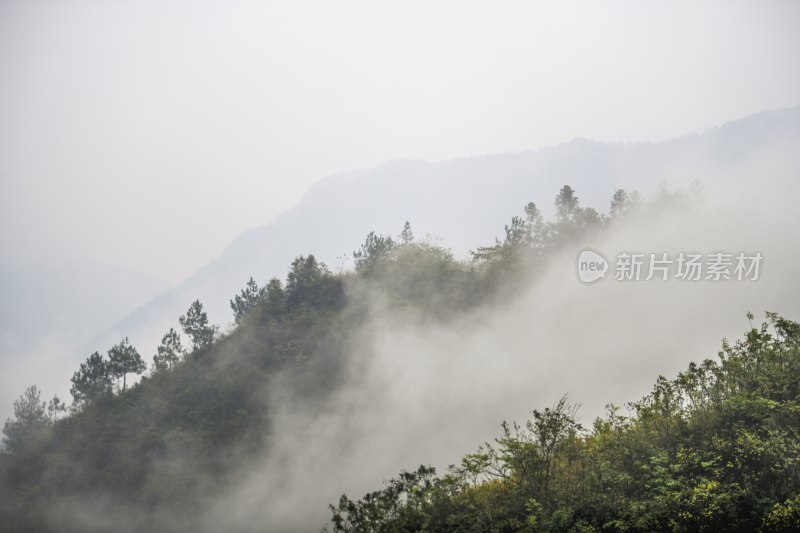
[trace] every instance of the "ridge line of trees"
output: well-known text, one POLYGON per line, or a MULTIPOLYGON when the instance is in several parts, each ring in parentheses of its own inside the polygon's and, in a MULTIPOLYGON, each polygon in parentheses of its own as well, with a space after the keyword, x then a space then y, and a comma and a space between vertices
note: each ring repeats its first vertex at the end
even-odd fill
MULTIPOLYGON (((73 495, 100 495, 110 506, 138 519, 137 529, 152 530, 147 521, 156 508, 190 525, 200 516, 208 487, 221 492, 236 482, 235 466, 257 458, 272 437, 275 406, 265 398, 275 384, 292 389, 305 408, 324 404, 345 380, 350 354, 377 309, 385 308, 401 318, 445 324, 478 307, 502 304, 524 276, 536 276, 558 247, 579 245, 581 240, 645 209, 628 205, 628 193, 615 193, 609 218, 581 206, 573 189, 564 187, 556 200, 557 217, 546 222, 535 204, 527 204, 505 229, 505 239, 476 250, 470 260, 456 260, 450 251, 427 238, 419 240, 407 221, 398 236, 385 237, 371 232, 353 256, 355 270, 334 274, 312 255, 295 257, 283 283, 275 277, 262 287, 253 278, 230 300, 235 326, 223 334, 209 320, 202 304, 196 300, 163 336, 146 375, 143 358, 125 337, 105 353, 93 352, 73 375, 71 410, 57 398, 44 403, 37 388, 27 388, 5 426, 0 463, 0 522, 12 530, 47 530, 52 511, 67 512, 61 502, 73 495)), ((561 449, 557 446, 548 452, 549 470, 524 461, 519 464, 528 473, 520 479, 521 486, 534 487, 545 481, 554 492, 560 485, 561 449)), ((554 495, 523 503, 546 512, 559 501, 554 495)), ((494 521, 482 530, 497 530, 501 519, 487 511, 487 500, 481 500, 482 512, 494 521)), ((525 434, 526 428, 508 426, 509 439, 525 434)), ((510 495, 504 480, 486 478, 510 495)), ((424 483, 433 482, 434 472, 421 472, 424 483)), ((501 472, 516 480, 507 466, 501 472)), ((675 195, 663 199, 674 206, 675 195)))
MULTIPOLYGON (((610 215, 606 216, 589 207, 582 207, 573 189, 565 184, 555 198, 556 219, 545 223, 536 203, 530 202, 524 206, 524 216, 513 216, 509 225, 504 226, 505 238, 470 252, 472 262, 483 267, 508 272, 528 268, 542 259, 548 249, 607 228, 614 221, 628 219, 641 213, 645 207, 643 197, 636 191, 629 193, 622 188, 615 191, 610 202, 610 215)), ((78 408, 113 393, 115 387, 126 393, 128 374, 142 375, 148 368, 135 347, 125 338, 108 350, 106 358, 95 350, 71 377, 71 392, 74 407, 78 408)), ((331 274, 326 265, 317 261, 313 255, 296 258, 290 268, 285 289, 279 279, 273 278, 262 287, 251 277, 241 291, 230 300, 235 326, 239 326, 256 307, 265 302, 276 309, 304 298, 302 287, 331 274)), ((207 351, 219 336, 219 327, 211 324, 201 302, 195 299, 184 315, 179 316, 179 324, 191 343, 191 350, 186 350, 177 331, 173 328, 166 332, 154 356, 151 371, 154 375, 174 368, 189 355, 207 351)), ((370 232, 361 247, 352 254, 356 273, 367 278, 402 247, 421 247, 431 251, 439 248, 428 243, 416 241, 410 223, 406 221, 397 239, 370 232)), ((699 185, 694 184, 689 191, 671 191, 663 184, 653 203, 677 203, 700 196, 699 185)), ((442 249, 440 259, 454 263, 450 252, 442 249)))

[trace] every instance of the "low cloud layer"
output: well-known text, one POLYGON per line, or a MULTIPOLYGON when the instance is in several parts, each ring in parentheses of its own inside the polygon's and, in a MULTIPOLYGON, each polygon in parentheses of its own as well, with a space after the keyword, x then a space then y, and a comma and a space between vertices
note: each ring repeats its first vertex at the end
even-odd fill
POLYGON ((328 520, 327 504, 335 502, 342 493, 358 498, 401 470, 428 463, 441 469, 498 435, 501 420, 524 420, 531 409, 550 406, 564 394, 577 403, 585 426, 603 413, 607 403, 623 404, 647 394, 659 373, 670 377, 691 362, 716 356, 723 337, 737 338, 750 327, 745 313, 773 311, 795 320, 800 314, 797 292, 800 255, 794 233, 800 219, 796 205, 800 157, 787 148, 740 162, 738 175, 698 171, 697 177, 708 186, 694 207, 668 201, 670 195, 652 191, 646 196, 663 199, 647 218, 616 225, 613 229, 550 257, 547 270, 517 287, 512 296, 444 323, 423 319, 410 310, 387 307, 376 294, 370 319, 352 340, 344 370, 331 394, 310 397, 299 376, 285 371, 265 385, 263 394, 271 425, 260 456, 232 453, 229 459, 234 482, 220 495, 212 477, 181 463, 181 457, 168 458, 153 468, 168 468, 182 474, 203 503, 201 513, 188 517, 156 502, 153 512, 140 509, 119 512, 120 504, 73 495, 50 510, 53 523, 72 530, 184 530, 190 526, 205 531, 318 531, 328 520), (576 278, 576 256, 587 245, 611 258, 624 251, 663 253, 698 252, 761 253, 764 257, 758 281, 616 281, 612 276, 589 286, 576 278))
POLYGON ((611 256, 624 249, 676 254, 682 251, 760 252, 765 256, 759 281, 658 281, 620 282, 610 278, 589 287, 577 281, 574 262, 578 250, 563 250, 543 276, 521 289, 518 297, 489 310, 483 309, 446 326, 420 323, 412 317, 380 313, 365 330, 349 362, 350 378, 326 405, 305 411, 303 398, 293 395, 290 383, 272 394, 270 404, 278 406, 270 452, 254 467, 249 467, 238 488, 210 508, 203 521, 210 531, 221 528, 312 531, 327 521, 326 504, 336 502, 342 492, 359 497, 402 469, 430 463, 442 469, 498 434, 501 420, 523 420, 531 409, 552 405, 563 393, 582 405, 580 412, 585 423, 602 414, 607 403, 623 404, 647 393, 659 374, 673 376, 690 362, 715 357, 723 337, 736 338, 750 327, 745 312, 775 311, 793 319, 800 315, 800 305, 796 299, 800 256, 792 231, 799 219, 787 188, 778 195, 765 194, 772 187, 752 182, 747 195, 714 199, 693 213, 667 212, 645 224, 620 228, 589 244, 611 256))

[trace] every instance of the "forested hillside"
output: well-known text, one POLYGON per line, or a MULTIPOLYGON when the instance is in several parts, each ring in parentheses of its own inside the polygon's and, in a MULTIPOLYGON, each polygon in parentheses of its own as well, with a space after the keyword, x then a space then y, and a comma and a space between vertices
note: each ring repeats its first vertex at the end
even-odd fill
MULTIPOLYGON (((208 506, 238 483, 242 475, 275 447, 274 421, 278 412, 324 409, 347 378, 349 353, 362 348, 363 328, 380 308, 430 323, 447 323, 477 308, 490 308, 509 300, 525 281, 536 278, 556 253, 615 227, 631 225, 666 206, 693 204, 693 192, 663 192, 648 201, 619 189, 614 195, 607 215, 581 205, 573 189, 564 185, 555 201, 556 218, 546 222, 535 204, 529 203, 504 227, 504 238, 473 251, 471 261, 457 262, 447 248, 416 238, 409 223, 393 238, 371 233, 353 255, 355 271, 334 273, 311 254, 294 259, 284 280, 273 279, 262 286, 252 279, 231 301, 237 327, 224 332, 209 322, 201 301, 196 301, 167 333, 150 361, 124 338, 106 353, 91 353, 72 377, 72 403, 68 406, 56 398, 46 403, 36 387, 28 388, 14 407, 15 416, 5 424, 0 467, 0 528, 10 531, 170 531, 227 529, 201 522, 208 506), (304 399, 302 405, 280 404, 269 391, 288 387, 304 399)), ((797 526, 798 463, 797 432, 798 325, 771 314, 771 329, 753 329, 742 343, 724 347, 720 363, 706 362, 692 367, 675 381, 660 379, 652 395, 623 412, 613 410, 590 430, 582 428, 567 400, 539 413, 523 428, 505 425, 503 436, 439 478, 428 466, 407 474, 358 502, 344 497, 334 509, 331 527, 338 531, 684 530, 797 526)), ((254 521, 247 530, 260 531, 266 527, 254 521)))
POLYGON ((725 341, 717 359, 694 363, 672 380, 659 376, 651 393, 623 410, 610 404, 606 417, 595 420, 591 427, 582 427, 566 396, 553 407, 533 411, 523 425, 503 423, 500 437, 468 455, 442 475, 426 465, 400 475, 356 502, 344 495, 332 510, 333 532, 485 532, 714 531, 800 531, 800 324, 767 312, 767 321, 733 344, 725 341))
POLYGON ((395 160, 375 167, 324 178, 309 189, 298 204, 264 226, 250 229, 238 237, 215 259, 179 285, 132 313, 94 341, 104 347, 127 335, 152 351, 164 330, 195 299, 201 299, 210 318, 223 323, 229 319, 228 299, 251 275, 260 281, 275 276, 283 277, 287 265, 298 255, 312 253, 336 272, 340 264, 353 265, 345 254, 359 245, 367 231, 392 235, 409 219, 420 238, 428 234, 441 238, 457 259, 469 257, 467 252, 493 239, 510 215, 517 212, 525 201, 534 200, 546 219, 556 215, 550 198, 566 182, 579 192, 582 203, 608 213, 608 199, 616 187, 648 193, 655 191, 662 179, 685 187, 695 178, 717 193, 715 198, 752 192, 736 193, 757 176, 764 188, 786 189, 800 168, 800 157, 793 148, 800 138, 800 107, 752 115, 699 133, 651 143, 619 144, 578 139, 544 149, 429 162, 418 160, 395 160), (771 172, 762 172, 761 158, 770 163, 771 172), (751 174, 741 172, 751 164, 760 169, 751 174), (776 161, 784 162, 779 173, 774 167, 776 161))

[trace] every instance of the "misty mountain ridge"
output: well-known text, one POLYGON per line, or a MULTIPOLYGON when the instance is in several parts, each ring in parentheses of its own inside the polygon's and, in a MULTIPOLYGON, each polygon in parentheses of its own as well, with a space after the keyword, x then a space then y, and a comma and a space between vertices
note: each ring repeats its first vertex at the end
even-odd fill
MULTIPOLYGON (((111 318, 125 315, 126 308, 92 305, 103 320, 91 321, 92 312, 83 315, 89 330, 82 345, 49 343, 40 351, 64 373, 60 380, 42 384, 49 390, 65 382, 69 371, 90 352, 106 349, 125 335, 145 354, 151 354, 164 332, 177 324, 177 319, 195 298, 202 300, 213 323, 224 325, 231 323, 229 301, 252 275, 260 284, 275 276, 282 277, 288 264, 298 255, 312 253, 334 271, 352 266, 352 254, 368 232, 396 236, 407 219, 419 237, 428 236, 453 250, 456 257, 466 258, 468 251, 500 237, 511 213, 520 213, 524 204, 533 200, 545 216, 553 215, 552 197, 563 184, 571 184, 582 204, 606 211, 612 193, 618 187, 652 194, 664 180, 676 186, 685 186, 697 178, 710 190, 723 186, 731 190, 739 177, 738 162, 769 150, 794 149, 800 134, 800 107, 756 114, 706 131, 659 142, 607 143, 579 138, 556 146, 529 151, 435 161, 399 159, 368 169, 341 173, 322 180, 310 188, 299 203, 265 226, 245 231, 215 259, 186 280, 144 304, 145 296, 155 294, 131 282, 102 287, 103 294, 127 286, 140 300, 126 300, 129 314, 111 326, 111 318), (105 333, 89 337, 107 327, 105 333)), ((42 354, 28 354, 26 365, 40 366, 42 354)), ((81 287, 91 288, 94 280, 82 278, 81 287)))
MULTIPOLYGON (((592 242, 609 251, 635 242, 670 250, 694 240, 700 227, 713 244, 725 235, 735 235, 740 246, 752 241, 742 216, 724 217, 697 201, 697 190, 660 194, 646 202, 621 193, 608 220, 578 205, 571 187, 563 186, 556 198, 558 216, 546 220, 531 204, 506 229, 504 239, 479 247, 475 261, 457 261, 448 250, 413 236, 408 226, 395 241, 369 235, 354 255, 355 270, 333 274, 311 255, 294 258, 284 279, 247 287, 234 302, 236 326, 219 334, 197 301, 180 321, 185 344, 172 332, 164 337, 152 362, 124 340, 105 353, 89 355, 71 378, 72 408, 44 400, 35 386, 25 390, 5 427, 0 460, 0 529, 50 531, 317 531, 327 523, 337 533, 445 531, 487 531, 502 519, 502 531, 596 531, 647 531, 733 524, 740 530, 782 531, 794 522, 800 479, 794 467, 800 451, 796 443, 800 325, 771 312, 760 330, 754 325, 735 346, 725 341, 718 362, 693 363, 672 382, 660 377, 649 396, 645 388, 655 375, 669 375, 714 349, 733 325, 754 318, 740 310, 756 305, 797 314, 797 301, 784 290, 800 264, 790 233, 775 230, 775 220, 759 212, 758 242, 771 263, 769 275, 756 282, 605 282, 588 288, 574 277, 574 250, 592 242), (522 409, 551 403, 521 428, 503 423, 499 440, 488 440, 501 419, 517 419, 522 409), (601 406, 640 391, 647 395, 621 413, 612 407, 604 417, 601 406), (398 471, 402 474, 361 499, 355 499, 398 471), (587 407, 580 418, 564 394, 587 407), (443 468, 465 452, 461 466, 443 468)), ((784 214, 789 194, 768 205, 784 214)))
POLYGON ((0 321, 6 334, 13 338, 12 344, 21 351, 31 347, 43 333, 67 328, 78 336, 96 333, 98 327, 105 328, 112 326, 117 317, 124 313, 129 313, 131 308, 143 305, 155 295, 172 288, 171 283, 124 268, 100 262, 66 258, 62 256, 57 264, 41 259, 17 260, 11 257, 0 266, 0 290, 7 301, 19 302, 13 307, 3 305, 0 309, 0 321))
POLYGON ((437 162, 398 159, 370 169, 341 173, 322 180, 311 187, 298 204, 265 226, 245 231, 214 260, 182 283, 122 320, 106 339, 112 339, 124 330, 138 337, 138 325, 169 319, 173 321, 195 297, 202 299, 216 323, 228 323, 230 314, 228 301, 251 275, 261 282, 280 275, 295 256, 312 252, 333 269, 350 264, 350 255, 369 231, 395 236, 408 220, 418 234, 441 238, 457 257, 466 257, 467 251, 499 237, 510 213, 519 213, 526 202, 534 201, 545 216, 553 215, 552 198, 563 184, 571 184, 583 205, 607 208, 614 189, 639 190, 643 193, 653 192, 662 180, 679 187, 696 180, 713 189, 715 177, 733 171, 739 161, 771 147, 796 142, 800 135, 800 107, 776 111, 766 111, 698 133, 659 142, 623 143, 612 144, 579 138, 557 146, 530 151, 454 159, 437 162))
MULTIPOLYGON (((6 426, 0 462, 0 528, 70 531, 318 530, 328 519, 336 532, 419 531, 426 520, 443 532, 459 519, 467 531, 485 531, 483 513, 473 514, 472 494, 507 518, 509 532, 540 524, 545 531, 594 531, 612 518, 627 530, 661 530, 676 515, 686 524, 791 524, 800 478, 785 467, 800 457, 794 417, 800 325, 780 317, 800 313, 792 288, 800 262, 795 240, 798 157, 796 128, 757 136, 751 150, 739 150, 740 130, 725 144, 725 128, 671 145, 610 146, 581 140, 537 152, 433 163, 398 161, 324 182, 273 224, 246 233, 189 281, 140 310, 71 365, 71 410, 47 400, 53 388, 26 388, 6 426), (590 246, 601 251, 759 251, 766 265, 758 281, 606 280, 589 287, 575 277, 575 251, 590 246), (480 484, 475 476, 493 476, 515 449, 536 465, 549 447, 537 438, 537 419, 567 424, 553 438, 565 473, 530 479, 520 491, 502 477, 480 484), (650 160, 655 180, 678 174, 707 183, 708 202, 694 186, 637 196, 615 193, 615 208, 606 219, 598 215, 613 192, 633 179, 650 160), (476 256, 461 259, 423 234, 413 215, 434 229, 452 227, 476 256), (225 308, 235 294, 235 323, 217 330, 199 300, 225 308), (506 426, 500 441, 491 441, 500 420, 522 420, 529 407, 547 405, 520 434, 506 426), (339 244, 353 250, 354 269, 322 266, 339 244), (258 274, 276 250, 290 257, 274 280, 258 274), (749 322, 752 327, 740 343, 724 343, 719 364, 704 359, 749 322), (601 406, 643 396, 621 419, 601 406), (436 478, 428 465, 440 470, 465 453, 464 470, 436 478), (766 479, 747 446, 769 449, 766 479), (774 310, 759 331, 748 310, 774 310), (480 442, 497 442, 503 452, 470 454, 480 442), (372 496, 356 499, 402 469, 407 471, 372 496), (597 180, 565 179, 579 169, 597 169, 597 180), (584 407, 580 420, 568 404, 556 402, 565 394, 584 407), (622 456, 596 449, 607 443, 627 445, 622 456), (495 221, 496 201, 507 202, 510 211, 495 221), (416 494, 426 494, 424 507, 404 506, 416 494), (599 489, 610 477, 621 480, 610 493, 599 489), (258 278, 245 291, 239 270, 258 278), (536 191, 563 180, 576 187, 554 185, 557 194, 536 191), (394 237, 369 236, 361 223, 394 237), (659 378, 648 396, 653 377, 677 375, 675 382, 659 378), (595 419, 591 435, 579 427, 595 419), (524 178, 538 168, 540 181, 524 178), (415 522, 394 527, 406 515, 415 522), (573 484, 580 471, 590 476, 573 484)), ((50 363, 26 384, 59 373, 50 363)))

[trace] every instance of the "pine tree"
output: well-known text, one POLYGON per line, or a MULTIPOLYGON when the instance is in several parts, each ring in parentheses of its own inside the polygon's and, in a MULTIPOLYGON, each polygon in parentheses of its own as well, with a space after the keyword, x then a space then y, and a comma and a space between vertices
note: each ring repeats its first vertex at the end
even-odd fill
POLYGON ((134 346, 130 344, 127 337, 126 337, 108 351, 109 362, 108 363, 111 376, 115 379, 122 379, 124 392, 126 389, 126 377, 128 373, 141 374, 146 370, 146 364, 134 346))
POLYGON ((266 287, 259 288, 252 276, 247 283, 246 287, 230 301, 230 306, 233 311, 236 324, 240 323, 251 309, 254 307, 262 300, 266 293, 266 287))
POLYGON ((195 300, 191 305, 187 313, 179 318, 179 322, 185 333, 189 336, 192 341, 194 352, 210 347, 214 340, 216 333, 216 327, 210 325, 207 315, 203 308, 202 304, 199 300, 195 300))
POLYGON ((108 363, 98 352, 95 352, 87 358, 86 362, 81 364, 78 371, 75 372, 71 380, 72 386, 70 391, 75 403, 79 405, 89 403, 101 397, 111 393, 112 379, 108 363))
POLYGON ((179 335, 173 328, 171 328, 163 337, 160 345, 158 346, 157 351, 153 358, 153 370, 156 372, 171 369, 176 365, 185 354, 179 335))
POLYGON ((4 449, 12 453, 18 452, 24 448, 26 443, 35 432, 51 422, 47 409, 46 403, 41 400, 39 389, 35 385, 27 388, 21 397, 14 402, 14 418, 7 420, 3 428, 4 437, 2 442, 4 449))
POLYGON ((414 236, 411 227, 410 222, 406 221, 400 236, 402 243, 407 245, 412 243, 414 240, 414 236))

